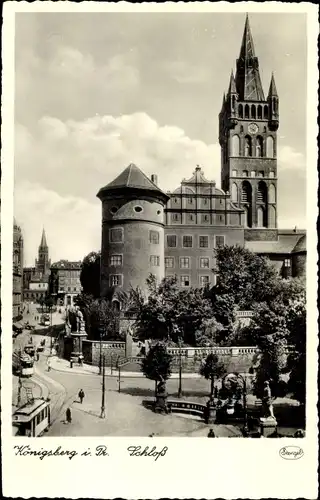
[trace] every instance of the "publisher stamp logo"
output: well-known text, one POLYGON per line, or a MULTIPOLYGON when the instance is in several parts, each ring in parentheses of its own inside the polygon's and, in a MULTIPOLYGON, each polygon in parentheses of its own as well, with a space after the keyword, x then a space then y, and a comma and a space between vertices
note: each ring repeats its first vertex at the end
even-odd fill
POLYGON ((297 460, 303 457, 304 454, 303 449, 297 446, 285 446, 280 449, 279 452, 280 457, 286 460, 297 460))

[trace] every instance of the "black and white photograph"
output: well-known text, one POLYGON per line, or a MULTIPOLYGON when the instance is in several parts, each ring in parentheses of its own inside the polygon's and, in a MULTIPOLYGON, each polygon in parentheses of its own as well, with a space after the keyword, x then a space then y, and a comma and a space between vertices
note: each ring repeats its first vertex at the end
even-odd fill
MULTIPOLYGON (((316 206, 310 213, 308 203, 316 199, 316 157, 309 148, 313 115, 308 115, 310 67, 308 28, 308 12, 272 9, 242 8, 237 10, 229 6, 219 11, 186 10, 102 11, 32 9, 14 14, 13 155, 12 250, 12 322, 1 332, 8 342, 12 325, 10 367, 4 376, 12 379, 10 426, 13 446, 23 440, 27 454, 50 438, 57 438, 61 447, 67 438, 144 438, 164 456, 170 445, 158 446, 155 437, 168 444, 168 438, 241 438, 241 443, 260 437, 259 450, 275 437, 278 460, 300 459, 312 428, 308 419, 307 340, 317 341, 317 322, 307 323, 317 311, 313 295, 316 274, 316 206)), ((3 165, 1 185, 4 193, 5 174, 3 165)), ((194 440, 180 441, 182 446, 190 446, 194 440)), ((222 440, 230 446, 240 441, 222 440)), ((7 283, 2 279, 2 297, 7 283)))

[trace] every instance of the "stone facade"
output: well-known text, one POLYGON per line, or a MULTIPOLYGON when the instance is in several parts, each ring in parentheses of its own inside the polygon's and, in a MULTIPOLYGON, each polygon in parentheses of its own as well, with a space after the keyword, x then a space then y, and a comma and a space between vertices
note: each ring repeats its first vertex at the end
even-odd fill
POLYGON ((81 271, 81 261, 71 262, 67 260, 62 260, 53 264, 50 269, 49 290, 50 295, 55 298, 57 305, 72 306, 74 305, 74 299, 81 291, 80 273, 81 271))
POLYGON ((21 230, 14 219, 13 232, 13 294, 12 315, 14 320, 20 317, 22 313, 22 303, 23 297, 22 292, 23 288, 23 279, 22 275, 23 271, 23 238, 21 230))

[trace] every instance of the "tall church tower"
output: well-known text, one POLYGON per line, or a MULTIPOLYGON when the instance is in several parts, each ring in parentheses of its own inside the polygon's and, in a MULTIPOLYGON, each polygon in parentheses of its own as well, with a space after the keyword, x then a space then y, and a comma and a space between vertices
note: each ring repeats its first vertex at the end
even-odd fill
POLYGON ((260 77, 258 60, 255 53, 248 17, 247 15, 239 57, 236 64, 236 76, 231 72, 229 87, 227 94, 223 98, 222 108, 219 117, 219 140, 221 148, 221 184, 223 191, 230 191, 233 204, 245 210, 245 220, 247 228, 277 228, 277 131, 279 123, 279 100, 273 74, 272 76, 268 95, 265 99, 260 77))
POLYGON ((38 259, 36 262, 36 272, 40 274, 42 278, 42 276, 46 276, 49 274, 51 261, 49 259, 49 249, 47 244, 45 230, 43 229, 41 240, 38 250, 38 259))

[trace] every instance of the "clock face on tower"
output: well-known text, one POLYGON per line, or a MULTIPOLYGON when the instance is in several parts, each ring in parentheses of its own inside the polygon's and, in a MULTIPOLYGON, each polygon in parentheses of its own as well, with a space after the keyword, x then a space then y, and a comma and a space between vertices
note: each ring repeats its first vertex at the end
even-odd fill
POLYGON ((259 129, 257 125, 258 124, 252 123, 250 123, 248 127, 248 130, 250 134, 255 134, 257 133, 259 129))

